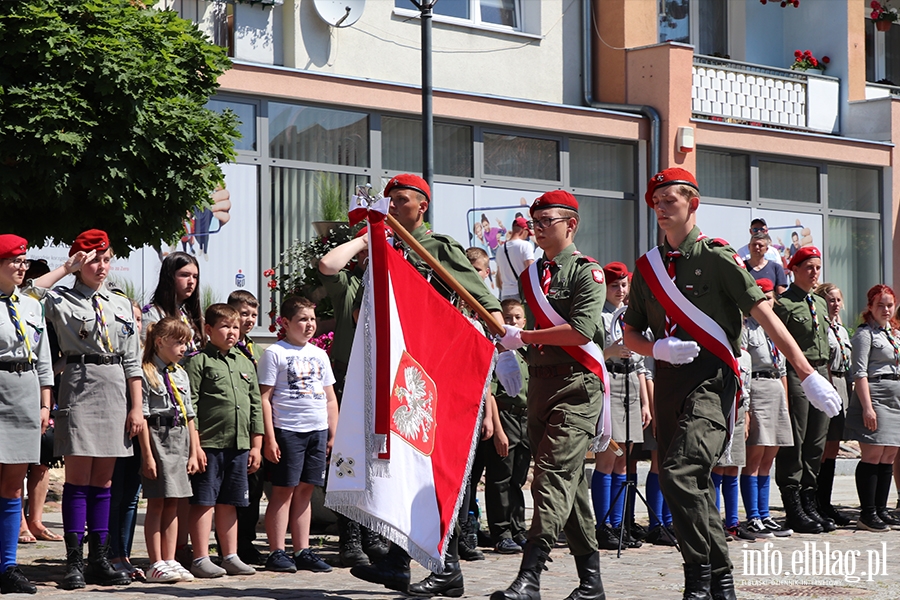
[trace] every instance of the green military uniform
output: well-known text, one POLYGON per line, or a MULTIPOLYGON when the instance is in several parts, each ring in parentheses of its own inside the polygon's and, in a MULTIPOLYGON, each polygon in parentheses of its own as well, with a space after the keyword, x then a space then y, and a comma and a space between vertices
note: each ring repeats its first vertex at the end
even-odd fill
MULTIPOLYGON (((731 368, 707 350, 703 350, 691 363, 678 366, 657 360, 655 377, 657 438, 661 460, 660 484, 670 510, 686 564, 711 565, 714 576, 723 576, 732 569, 720 516, 715 504, 716 493, 710 475, 725 447, 727 432, 726 418, 735 399, 738 382, 731 368)), ((739 356, 743 315, 765 298, 750 274, 736 262, 734 249, 708 237, 698 241, 701 232, 695 226, 677 250, 682 253, 675 263, 675 284, 687 299, 724 329, 735 356, 739 356)), ((625 323, 639 332, 650 328, 657 339, 665 337, 666 311, 651 292, 645 279, 637 270, 634 275, 628 308, 624 316, 625 323)), ((693 339, 679 326, 674 335, 683 340, 693 339)), ((664 256, 675 250, 666 242, 658 249, 664 256)))
MULTIPOLYGON (((561 530, 565 531, 570 550, 577 558, 597 551, 595 524, 588 492, 589 486, 584 474, 584 458, 594 435, 602 407, 603 385, 599 378, 573 359, 561 346, 530 346, 527 355, 530 377, 528 395, 528 434, 535 463, 532 487, 534 513, 528 539, 547 552, 553 547, 561 530)), ((547 295, 549 303, 575 330, 603 348, 605 340, 602 313, 606 292, 602 269, 594 260, 579 254, 573 243, 561 251, 552 261, 550 286, 547 295)), ((537 271, 541 275, 547 258, 538 260, 537 271)), ((534 316, 527 310, 529 329, 534 327, 534 316)))
POLYGON ((335 322, 334 337, 330 352, 332 367, 336 381, 334 387, 338 402, 341 402, 356 326, 353 316, 354 310, 359 306, 359 298, 362 292, 362 270, 357 268, 352 271, 343 270, 333 275, 326 275, 319 272, 319 278, 332 302, 334 308, 335 322))
MULTIPOLYGON (((238 546, 238 555, 249 560, 251 564, 257 562, 256 553, 253 543, 256 539, 256 527, 258 523, 260 514, 260 503, 264 491, 265 479, 265 468, 262 464, 255 472, 248 474, 248 505, 244 507, 236 507, 237 512, 238 546)), ((261 355, 258 347, 249 335, 245 335, 243 339, 236 343, 235 348, 243 354, 257 369, 261 355)))
POLYGON ((492 440, 488 440, 490 447, 486 449, 485 464, 486 470, 485 501, 491 538, 496 544, 501 538, 524 539, 526 531, 525 522, 525 506, 522 488, 526 481, 531 459, 530 447, 527 434, 527 394, 529 377, 524 351, 515 351, 523 387, 514 398, 508 394, 495 376, 490 384, 499 412, 499 418, 504 432, 508 439, 508 456, 502 457, 498 454, 492 440))
MULTIPOLYGON (((799 487, 804 490, 817 488, 817 478, 824 450, 830 419, 825 413, 810 405, 801 386, 800 377, 789 363, 787 373, 789 406, 793 434, 794 446, 780 448, 776 458, 776 482, 780 489, 799 487)), ((830 353, 828 337, 829 325, 827 320, 828 310, 826 301, 818 295, 806 293, 793 283, 775 304, 774 312, 781 319, 809 362, 822 375, 828 379, 828 364, 830 353), (814 304, 818 327, 814 326, 808 295, 814 304)))

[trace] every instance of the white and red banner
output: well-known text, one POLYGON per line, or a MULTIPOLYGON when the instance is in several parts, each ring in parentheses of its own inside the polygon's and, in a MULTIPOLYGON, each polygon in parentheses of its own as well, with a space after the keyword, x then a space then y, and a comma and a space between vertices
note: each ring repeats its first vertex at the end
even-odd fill
POLYGON ((443 297, 385 240, 383 215, 369 211, 369 265, 364 285, 365 290, 348 370, 326 492, 326 506, 382 534, 408 551, 411 557, 433 571, 442 572, 448 538, 452 532, 480 434, 480 419, 495 359, 495 346, 443 297))

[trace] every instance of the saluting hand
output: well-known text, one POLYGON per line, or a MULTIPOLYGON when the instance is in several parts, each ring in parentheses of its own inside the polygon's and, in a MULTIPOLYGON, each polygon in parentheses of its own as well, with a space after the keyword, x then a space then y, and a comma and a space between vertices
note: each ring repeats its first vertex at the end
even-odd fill
POLYGON ((88 252, 79 251, 72 255, 65 263, 65 270, 67 274, 70 274, 80 270, 83 266, 93 260, 96 256, 96 250, 92 250, 88 252))

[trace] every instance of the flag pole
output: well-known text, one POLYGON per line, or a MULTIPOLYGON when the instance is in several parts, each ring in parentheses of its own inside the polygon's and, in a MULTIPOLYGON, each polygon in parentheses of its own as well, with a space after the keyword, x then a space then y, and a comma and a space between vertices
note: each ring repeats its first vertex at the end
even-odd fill
POLYGON ((452 275, 440 262, 436 259, 391 215, 387 213, 386 221, 392 228, 395 236, 399 237, 435 271, 441 279, 469 305, 484 322, 492 334, 504 336, 505 330, 487 309, 482 306, 452 275))

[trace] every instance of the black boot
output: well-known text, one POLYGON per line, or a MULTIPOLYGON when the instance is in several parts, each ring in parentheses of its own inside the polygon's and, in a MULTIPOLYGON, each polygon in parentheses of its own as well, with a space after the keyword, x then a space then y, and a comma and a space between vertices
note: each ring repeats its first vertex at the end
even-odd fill
POLYGON ((392 543, 390 550, 384 558, 372 564, 353 567, 350 572, 353 576, 366 581, 382 585, 386 588, 406 593, 410 583, 410 557, 403 549, 392 543))
POLYGON ((832 505, 831 500, 835 473, 836 459, 823 459, 821 463, 820 470, 817 479, 817 494, 818 506, 822 515, 831 520, 838 526, 845 526, 850 524, 851 520, 842 514, 832 505))
POLYGON ((819 523, 824 532, 830 532, 835 530, 836 526, 834 522, 820 514, 818 510, 817 501, 817 491, 814 489, 805 489, 800 492, 801 500, 801 504, 804 511, 811 519, 819 523))
POLYGON ((11 593, 22 594, 35 594, 37 590, 36 586, 30 582, 27 578, 21 571, 18 565, 12 565, 5 570, 0 576, 0 593, 5 594, 11 593))
POLYGON ((390 549, 390 543, 382 536, 367 527, 361 525, 362 549, 371 561, 376 561, 386 557, 390 549))
POLYGON ((811 533, 815 534, 822 533, 822 527, 818 522, 813 520, 805 513, 801 504, 799 488, 794 486, 789 486, 781 489, 786 516, 785 524, 787 528, 791 529, 798 533, 811 533))
POLYGON ((895 530, 900 529, 900 520, 892 512, 887 509, 887 504, 888 498, 893 482, 893 465, 890 463, 882 463, 878 465, 878 474, 875 497, 875 502, 876 512, 879 518, 890 528, 895 530))
POLYGON ((339 538, 339 556, 343 567, 352 567, 366 565, 370 564, 369 558, 362 549, 360 524, 342 515, 338 516, 339 538))
POLYGON ((714 576, 711 577, 711 585, 710 587, 712 600, 736 600, 733 575, 730 571, 718 577, 714 576))
POLYGON ((885 532, 891 529, 880 519, 876 511, 877 493, 879 470, 878 465, 869 463, 858 462, 855 474, 857 490, 860 503, 860 514, 857 520, 856 529, 877 532, 885 532))
POLYGON ((85 582, 83 574, 84 567, 83 554, 83 542, 78 541, 78 534, 69 532, 64 534, 64 541, 66 548, 66 571, 61 586, 63 589, 70 590, 81 589, 85 587, 85 582))
POLYGON ((549 560, 547 552, 529 540, 523 548, 523 557, 519 572, 516 578, 506 590, 496 591, 490 595, 490 600, 540 600, 540 580, 541 572, 546 569, 545 562, 549 560))
POLYGON ((127 585, 131 583, 131 577, 125 572, 116 571, 108 560, 108 533, 106 542, 101 543, 100 533, 88 533, 89 550, 88 555, 88 563, 84 571, 84 579, 86 583, 108 586, 117 585, 127 585))
POLYGON ((711 596, 711 568, 709 564, 692 564, 683 564, 685 583, 683 600, 710 600, 711 596))
POLYGON ((484 560, 484 554, 477 546, 477 517, 471 512, 465 521, 461 522, 458 544, 459 559, 467 561, 473 561, 484 560))
POLYGON ((432 573, 422 581, 410 585, 406 593, 412 596, 421 597, 443 596, 452 597, 461 597, 464 593, 464 582, 462 573, 458 562, 450 562, 446 562, 444 571, 440 574, 432 573))
POLYGON ((565 600, 605 600, 606 598, 601 578, 600 568, 599 551, 592 552, 594 553, 574 557, 579 578, 579 586, 568 595, 565 600))

